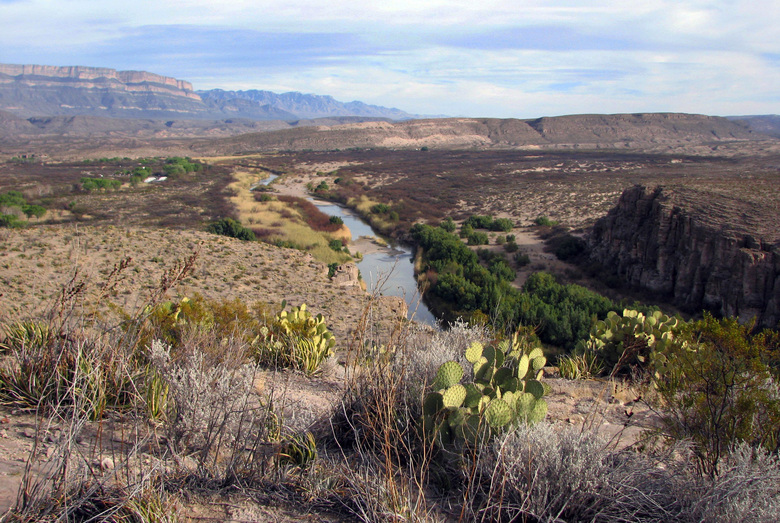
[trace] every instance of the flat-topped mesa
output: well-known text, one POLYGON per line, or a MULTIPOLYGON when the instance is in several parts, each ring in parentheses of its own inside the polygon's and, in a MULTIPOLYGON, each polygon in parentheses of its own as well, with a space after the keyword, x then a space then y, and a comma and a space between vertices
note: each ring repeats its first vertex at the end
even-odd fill
POLYGON ((118 71, 114 69, 79 66, 55 66, 33 65, 0 64, 0 74, 11 78, 0 78, 0 83, 18 82, 31 86, 54 85, 61 85, 63 80, 75 87, 88 88, 105 88, 108 82, 112 89, 130 91, 162 92, 176 96, 181 96, 200 101, 200 96, 193 91, 192 83, 173 78, 142 71, 118 71))
POLYGON ((780 319, 780 240, 774 227, 776 218, 772 210, 776 205, 758 199, 777 201, 778 190, 767 188, 755 195, 737 194, 714 187, 689 188, 683 187, 649 189, 640 185, 624 191, 616 207, 594 225, 589 238, 591 258, 605 267, 611 267, 624 282, 635 288, 643 289, 664 297, 686 310, 698 314, 703 308, 724 316, 738 316, 743 322, 755 318, 762 327, 776 328, 780 319))

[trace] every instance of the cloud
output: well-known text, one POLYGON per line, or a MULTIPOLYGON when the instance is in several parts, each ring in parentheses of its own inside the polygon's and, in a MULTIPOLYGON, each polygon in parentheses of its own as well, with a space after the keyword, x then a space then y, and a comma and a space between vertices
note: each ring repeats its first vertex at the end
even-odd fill
POLYGON ((0 18, 5 22, 0 37, 0 62, 84 65, 147 70, 192 81, 196 88, 251 88, 316 92, 344 100, 358 99, 420 113, 498 116, 528 116, 577 112, 662 111, 673 110, 725 114, 735 108, 753 108, 763 113, 780 112, 776 86, 780 84, 780 41, 775 37, 780 19, 780 3, 773 0, 714 2, 707 0, 645 0, 639 3, 613 0, 481 0, 399 0, 391 2, 374 0, 235 0, 218 4, 210 0, 105 1, 89 0, 0 0, 0 18))

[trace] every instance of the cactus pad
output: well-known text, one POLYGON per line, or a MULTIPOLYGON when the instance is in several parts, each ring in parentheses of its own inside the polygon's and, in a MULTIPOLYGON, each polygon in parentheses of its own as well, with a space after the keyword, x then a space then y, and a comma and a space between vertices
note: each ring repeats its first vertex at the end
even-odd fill
POLYGON ((466 388, 463 385, 457 384, 445 390, 442 394, 442 400, 445 408, 459 408, 463 404, 467 394, 466 388))
POLYGON ((483 345, 478 342, 473 342, 466 351, 465 356, 467 360, 473 365, 477 363, 483 355, 483 345))
POLYGON ((523 355, 518 362, 517 375, 518 379, 524 379, 528 371, 530 361, 527 355, 523 355))
POLYGON ((493 399, 484 412, 485 420, 491 428, 498 429, 510 423, 512 419, 512 411, 508 404, 504 401, 499 399, 493 399))
POLYGON ((528 380, 525 385, 525 392, 532 394, 537 399, 541 398, 544 394, 544 388, 541 382, 534 380, 528 380))
POLYGON ((441 365, 438 370, 434 383, 434 389, 439 390, 446 389, 458 383, 463 375, 463 369, 460 364, 454 361, 448 361, 441 365))

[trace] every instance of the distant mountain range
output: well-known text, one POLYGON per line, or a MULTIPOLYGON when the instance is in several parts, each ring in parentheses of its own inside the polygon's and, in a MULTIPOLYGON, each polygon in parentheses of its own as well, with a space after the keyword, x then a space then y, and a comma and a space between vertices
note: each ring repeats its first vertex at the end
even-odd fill
POLYGON ((195 92, 189 82, 142 71, 117 71, 113 69, 76 66, 68 67, 0 64, 0 110, 24 118, 62 116, 100 116, 118 118, 219 120, 233 118, 255 120, 279 120, 288 122, 304 119, 356 116, 366 118, 402 120, 418 117, 397 109, 370 105, 357 101, 343 103, 331 97, 293 92, 281 94, 258 90, 240 91, 226 91, 219 89, 195 92))

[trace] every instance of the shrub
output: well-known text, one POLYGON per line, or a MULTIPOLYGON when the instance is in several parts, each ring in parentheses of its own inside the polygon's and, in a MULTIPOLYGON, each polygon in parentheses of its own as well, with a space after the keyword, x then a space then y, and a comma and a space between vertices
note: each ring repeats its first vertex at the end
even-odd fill
POLYGON ((26 226, 26 223, 13 214, 0 214, 0 228, 21 228, 26 226))
POLYGON ((20 191, 9 191, 3 194, 0 194, 0 207, 22 207, 27 203, 25 198, 20 191))
POLYGON ((762 359, 766 346, 765 335, 751 335, 749 325, 740 325, 735 318, 717 319, 706 313, 704 319, 683 326, 681 338, 686 342, 668 344, 651 355, 654 386, 658 392, 662 412, 663 433, 676 440, 689 439, 694 443, 694 453, 702 471, 712 476, 717 475, 721 459, 742 442, 776 452, 780 446, 780 386, 762 359))
POLYGON ((342 241, 337 239, 333 239, 329 241, 329 247, 333 250, 337 252, 341 252, 342 251, 344 247, 342 241))
POLYGON ((39 205, 23 205, 22 209, 25 215, 29 218, 33 217, 40 218, 46 214, 46 209, 39 205))
POLYGON ((489 244, 489 238, 487 234, 483 232, 472 232, 468 237, 468 245, 485 245, 489 244))
POLYGON ((508 253, 513 253, 517 252, 519 248, 518 244, 513 241, 508 241, 508 242, 504 244, 503 249, 508 253))
POLYGON ((514 260, 518 267, 524 267, 530 264, 531 260, 528 254, 523 252, 517 252, 514 257, 514 260))
POLYGON ((467 225, 475 229, 489 229, 494 221, 492 216, 471 215, 464 223, 464 225, 467 225))
POLYGON ((344 223, 342 218, 337 216, 330 216, 329 219, 329 223, 335 225, 339 226, 339 227, 343 225, 344 223))
POLYGON ((94 178, 84 177, 80 179, 81 188, 85 191, 90 192, 96 190, 101 190, 103 189, 108 190, 120 188, 121 184, 120 180, 101 178, 94 178))
POLYGON ((490 224, 488 228, 492 231, 510 232, 514 226, 513 222, 507 218, 497 218, 490 224))
POLYGON ((493 459, 483 459, 481 463, 483 489, 472 520, 491 521, 669 521, 686 520, 687 490, 683 488, 685 476, 679 464, 667 455, 662 456, 660 467, 652 457, 629 451, 617 451, 594 432, 571 427, 540 423, 530 426, 520 425, 493 443, 493 459))
POLYGON ((390 210, 389 206, 386 204, 380 203, 372 206, 371 205, 370 212, 373 214, 384 214, 389 212, 390 210))
POLYGON ((583 239, 570 235, 568 235, 560 241, 554 251, 557 258, 563 261, 567 261, 577 257, 586 250, 586 243, 583 239))
POLYGON ((454 233, 456 229, 456 225, 452 218, 451 217, 447 217, 446 219, 441 222, 440 227, 449 233, 454 233))
POLYGON ((546 216, 538 216, 534 221, 535 224, 539 226, 547 226, 551 227, 555 226, 559 224, 559 222, 550 219, 546 216))
POLYGON ((244 227, 237 221, 230 218, 223 218, 211 224, 207 227, 207 231, 217 234, 235 238, 245 241, 254 241, 256 238, 253 232, 249 229, 244 227))

